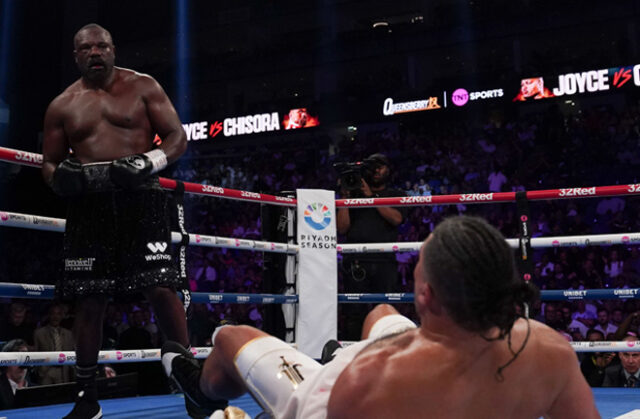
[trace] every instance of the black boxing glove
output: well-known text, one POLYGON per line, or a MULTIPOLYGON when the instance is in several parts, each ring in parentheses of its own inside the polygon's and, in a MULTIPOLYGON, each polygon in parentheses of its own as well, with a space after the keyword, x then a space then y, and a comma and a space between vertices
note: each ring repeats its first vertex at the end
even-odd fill
POLYGON ((142 184, 146 177, 163 169, 167 166, 167 158, 165 153, 160 149, 156 149, 146 153, 128 156, 113 161, 110 168, 110 176, 113 183, 126 189, 133 189, 142 184))
POLYGON ((60 196, 67 197, 78 195, 84 192, 85 188, 85 181, 82 162, 75 158, 69 158, 62 161, 57 167, 53 174, 51 185, 52 188, 55 193, 60 196))

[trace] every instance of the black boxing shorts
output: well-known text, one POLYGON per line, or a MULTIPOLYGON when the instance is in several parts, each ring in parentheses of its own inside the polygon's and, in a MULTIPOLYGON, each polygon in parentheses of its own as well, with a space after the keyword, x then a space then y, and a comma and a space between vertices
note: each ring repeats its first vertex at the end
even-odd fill
MULTIPOLYGON (((93 294, 117 295, 138 293, 148 287, 163 286, 178 287, 181 283, 178 270, 171 252, 171 212, 174 208, 166 192, 160 188, 157 177, 152 177, 140 187, 134 190, 122 190, 110 184, 108 176, 96 176, 96 181, 84 195, 70 199, 64 241, 64 271, 62 279, 56 288, 57 295, 64 299, 93 294)), ((107 170, 105 165, 96 165, 94 170, 107 170)))

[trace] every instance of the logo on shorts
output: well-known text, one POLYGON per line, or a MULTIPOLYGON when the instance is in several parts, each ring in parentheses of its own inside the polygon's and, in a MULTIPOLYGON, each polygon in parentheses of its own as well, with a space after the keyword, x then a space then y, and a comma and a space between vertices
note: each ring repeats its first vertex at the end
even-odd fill
POLYGON ((164 252, 167 248, 167 243, 165 242, 157 242, 153 243, 151 242, 147 244, 147 246, 153 253, 164 252))
POLYGON ((331 212, 327 206, 322 203, 311 203, 304 211, 304 219, 307 224, 311 227, 316 230, 323 230, 330 224, 331 220, 331 212))
POLYGON ((71 259, 67 258, 65 261, 65 271, 93 271, 93 264, 96 258, 81 258, 71 259))
POLYGON ((171 256, 163 253, 169 248, 167 242, 147 242, 147 248, 154 254, 148 254, 144 256, 146 261, 169 260, 171 260, 171 256))
POLYGON ((294 389, 297 389, 298 386, 304 379, 298 368, 302 364, 292 364, 283 357, 285 356, 280 356, 283 362, 280 364, 279 369, 280 370, 277 375, 278 380, 284 377, 290 380, 294 389))

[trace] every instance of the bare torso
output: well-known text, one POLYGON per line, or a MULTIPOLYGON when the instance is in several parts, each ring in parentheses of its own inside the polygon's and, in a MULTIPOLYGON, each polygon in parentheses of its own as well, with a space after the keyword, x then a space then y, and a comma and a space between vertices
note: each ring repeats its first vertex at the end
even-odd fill
MULTIPOLYGON (((430 336, 419 328, 372 345, 361 352, 340 376, 333 387, 329 404, 329 417, 373 417, 474 418, 538 418, 552 412, 557 399, 562 399, 567 386, 577 380, 578 391, 571 394, 582 396, 591 390, 583 387, 579 377, 573 377, 579 371, 575 353, 558 333, 539 323, 531 321, 531 336, 527 345, 516 361, 503 371, 504 381, 496 379, 496 370, 513 357, 505 341, 488 342, 477 336, 459 341, 430 336)), ((512 350, 517 351, 523 343, 527 325, 520 319, 512 331, 512 350)), ((577 410, 584 417, 598 417, 597 412, 585 415, 577 410)))
POLYGON ((150 151, 154 134, 147 111, 145 95, 150 79, 146 76, 127 69, 115 68, 115 77, 108 89, 88 89, 83 86, 82 80, 78 80, 63 92, 52 104, 60 114, 66 139, 77 157, 84 163, 113 160, 128 155, 150 151))

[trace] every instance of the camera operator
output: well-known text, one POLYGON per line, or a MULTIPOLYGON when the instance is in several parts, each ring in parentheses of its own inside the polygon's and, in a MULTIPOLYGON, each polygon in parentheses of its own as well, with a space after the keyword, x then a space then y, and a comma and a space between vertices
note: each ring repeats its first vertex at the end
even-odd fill
MULTIPOLYGON (((339 234, 345 234, 348 243, 373 243, 397 241, 398 227, 406 216, 406 210, 401 208, 384 207, 354 209, 342 208, 337 209, 337 229, 339 234)), ((345 291, 349 293, 386 293, 398 291, 398 274, 395 253, 364 254, 344 255, 342 267, 345 291)), ((341 174, 339 183, 341 198, 395 197, 407 195, 403 191, 388 188, 387 183, 390 177, 389 161, 385 155, 376 152, 360 163, 348 164, 341 174), (358 166, 360 175, 353 175, 357 171, 358 166)), ((360 327, 368 309, 365 304, 349 304, 344 307, 346 316, 345 339, 360 339, 360 327)))

